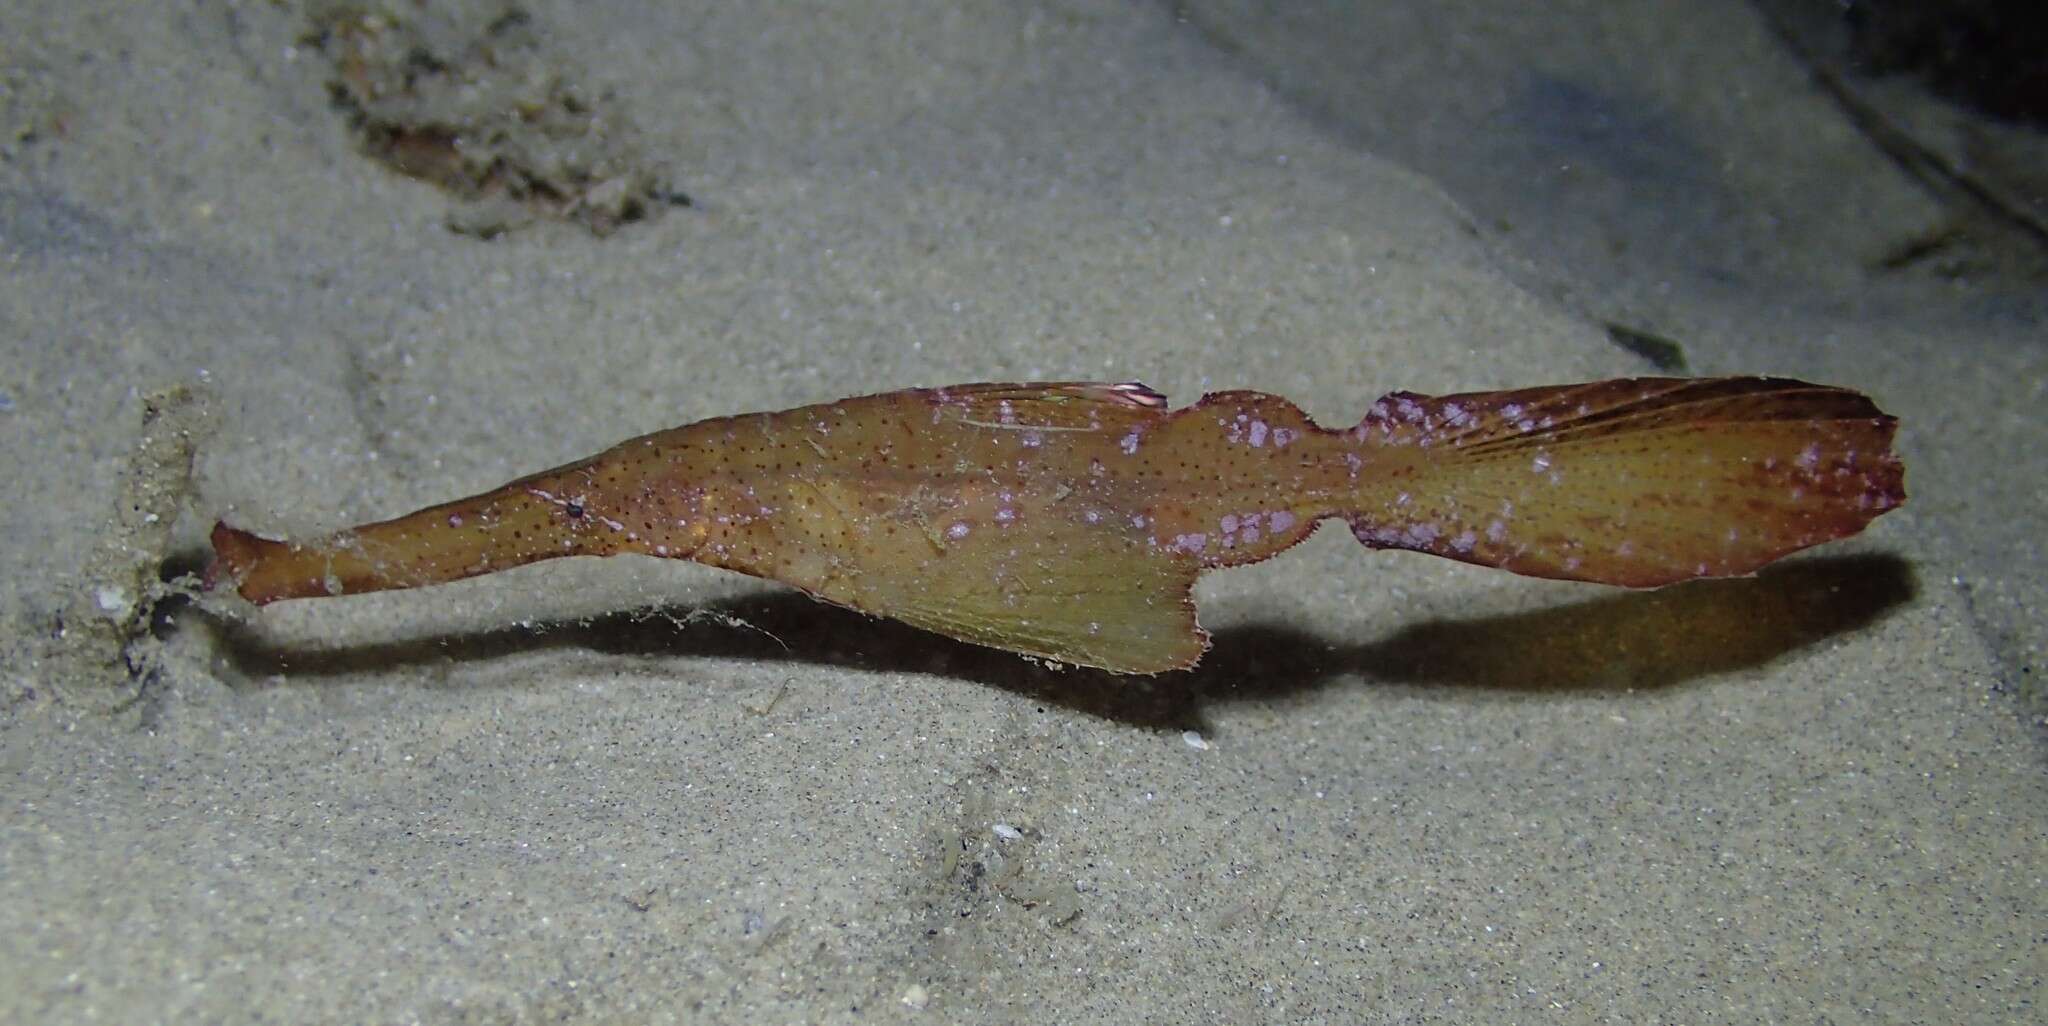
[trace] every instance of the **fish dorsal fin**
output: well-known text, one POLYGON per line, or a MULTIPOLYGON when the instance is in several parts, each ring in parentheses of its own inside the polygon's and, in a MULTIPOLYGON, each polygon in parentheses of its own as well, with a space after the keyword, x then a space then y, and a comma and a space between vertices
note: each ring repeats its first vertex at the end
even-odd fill
POLYGON ((964 424, 1000 430, 1107 430, 1110 426, 1163 416, 1169 402, 1166 396, 1138 382, 1052 382, 1044 383, 985 383, 926 390, 926 395, 940 410, 950 411, 964 424))

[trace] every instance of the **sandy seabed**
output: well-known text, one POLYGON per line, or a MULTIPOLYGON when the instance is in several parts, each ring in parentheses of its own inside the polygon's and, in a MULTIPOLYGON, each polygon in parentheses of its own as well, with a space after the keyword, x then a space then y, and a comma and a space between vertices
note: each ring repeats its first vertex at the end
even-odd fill
MULTIPOLYGON (((528 3, 523 54, 653 170, 629 183, 659 202, 637 223, 461 199, 376 163, 336 102, 337 45, 306 4, 97 2, 0 11, 0 462, 9 535, 0 550, 0 1022, 1644 1022, 2034 1022, 2042 1005, 2048 788, 2033 673, 2042 649, 2044 290, 1990 262, 1893 266, 1955 214, 1867 143, 1748 5, 1700 4, 1386 3, 1352 14, 1216 2, 747 4, 528 3), (1207 576, 1198 591, 1216 645, 1198 670, 1144 681, 1054 670, 825 606, 735 574, 651 560, 558 561, 437 589, 263 609, 153 598, 159 572, 194 568, 214 517, 277 533, 311 533, 469 493, 666 425, 892 388, 973 380, 1140 379, 1180 400, 1239 386, 1286 394, 1327 425, 1353 422, 1386 390, 1441 392, 1653 373, 1606 325, 1677 341, 1694 374, 1777 373, 1864 389, 1900 419, 1912 501, 1864 534, 1748 579, 1636 594, 1523 579, 1407 554, 1369 553, 1334 528, 1271 563, 1207 576)), ((450 24, 491 24, 486 4, 449 4, 450 24)), ((596 159, 569 135, 544 169, 596 159)), ((431 134, 383 145, 434 156, 431 134)))

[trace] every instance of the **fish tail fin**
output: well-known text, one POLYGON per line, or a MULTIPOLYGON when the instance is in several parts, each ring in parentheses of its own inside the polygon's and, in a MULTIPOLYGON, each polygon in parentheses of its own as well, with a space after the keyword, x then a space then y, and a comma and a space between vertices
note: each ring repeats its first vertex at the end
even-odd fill
POLYGON ((1368 547, 1411 549, 1535 576, 1648 588, 1695 578, 1745 575, 1793 551, 1854 534, 1904 501, 1903 467, 1891 448, 1896 422, 1858 392, 1776 377, 1618 379, 1587 384, 1433 397, 1397 392, 1382 398, 1350 436, 1363 469, 1348 517, 1355 536, 1368 547))

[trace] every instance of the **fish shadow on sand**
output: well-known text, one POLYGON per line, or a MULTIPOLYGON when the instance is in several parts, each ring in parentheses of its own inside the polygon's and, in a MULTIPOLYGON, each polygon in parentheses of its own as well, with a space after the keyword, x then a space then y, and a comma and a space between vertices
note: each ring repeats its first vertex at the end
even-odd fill
POLYGON ((1870 555, 1796 560, 1770 568, 1751 578, 1693 582, 1650 592, 1620 592, 1515 614, 1414 622, 1370 641, 1343 644, 1276 623, 1223 627, 1198 667, 1146 679, 1087 669, 1051 669, 1007 653, 958 642, 892 621, 872 618, 782 591, 715 605, 708 619, 736 626, 694 622, 688 615, 642 610, 588 619, 305 650, 275 645, 245 626, 217 619, 223 656, 246 680, 280 675, 303 680, 555 650, 590 652, 647 664, 678 658, 742 659, 840 667, 868 672, 928 674, 970 680, 1113 721, 1156 730, 1201 729, 1205 708, 1225 703, 1278 701, 1354 677, 1382 685, 1445 691, 1564 695, 1672 687, 1713 674, 1749 669, 1874 623, 1918 593, 1910 564, 1894 556, 1870 555))

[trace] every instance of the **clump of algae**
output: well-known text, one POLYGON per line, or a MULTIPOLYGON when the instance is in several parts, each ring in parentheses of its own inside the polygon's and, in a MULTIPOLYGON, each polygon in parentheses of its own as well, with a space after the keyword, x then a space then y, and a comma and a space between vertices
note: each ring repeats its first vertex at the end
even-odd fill
POLYGON ((336 107, 346 115, 363 152, 398 172, 436 185, 464 201, 447 219, 451 230, 489 238, 544 217, 575 222, 602 236, 624 224, 652 219, 669 206, 689 205, 640 154, 635 129, 609 97, 589 95, 545 48, 534 18, 516 7, 472 4, 446 10, 332 3, 315 6, 306 43, 325 54, 333 66, 328 88, 336 107))

